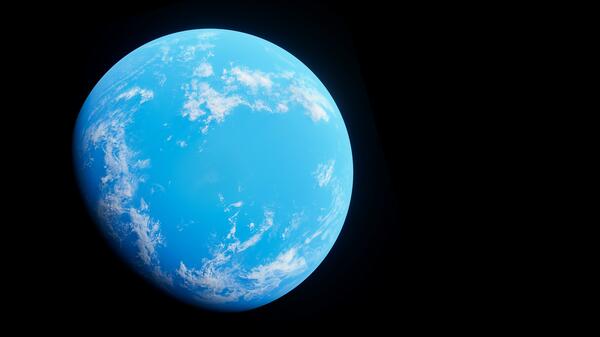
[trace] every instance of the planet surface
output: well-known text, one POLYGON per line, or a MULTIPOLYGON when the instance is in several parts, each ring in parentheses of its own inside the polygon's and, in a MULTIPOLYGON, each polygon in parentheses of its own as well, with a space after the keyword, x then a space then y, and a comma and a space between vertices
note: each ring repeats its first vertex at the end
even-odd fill
POLYGON ((75 126, 73 143, 74 163, 82 195, 89 210, 115 251, 134 269, 155 285, 177 298, 205 309, 221 311, 244 311, 261 306, 280 298, 303 282, 321 263, 332 248, 344 224, 352 194, 353 168, 350 141, 341 113, 324 85, 304 64, 280 47, 255 36, 229 30, 203 29, 186 31, 165 36, 145 44, 124 57, 101 78, 84 103, 75 126))

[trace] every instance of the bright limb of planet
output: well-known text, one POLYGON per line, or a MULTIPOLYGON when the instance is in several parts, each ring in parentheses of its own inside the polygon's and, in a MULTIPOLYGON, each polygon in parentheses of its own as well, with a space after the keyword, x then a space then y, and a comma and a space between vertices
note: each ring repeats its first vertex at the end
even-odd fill
POLYGON ((161 37, 138 48, 119 61, 98 82, 84 103, 76 123, 73 140, 74 163, 82 195, 91 214, 117 254, 150 282, 176 298, 208 310, 225 311, 242 311, 256 308, 278 299, 302 283, 321 263, 332 248, 343 226, 349 207, 353 181, 353 165, 350 141, 341 113, 323 83, 299 60, 278 46, 255 36, 229 30, 202 29, 185 31, 161 37))

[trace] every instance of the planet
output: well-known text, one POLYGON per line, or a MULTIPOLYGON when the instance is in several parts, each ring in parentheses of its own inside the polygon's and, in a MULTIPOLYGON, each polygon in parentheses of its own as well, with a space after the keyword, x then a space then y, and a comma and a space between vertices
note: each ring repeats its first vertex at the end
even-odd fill
POLYGON ((198 29, 166 35, 141 46, 120 60, 99 80, 83 104, 74 128, 73 149, 75 170, 82 197, 90 214, 118 256, 153 285, 180 300, 207 310, 222 311, 245 311, 265 305, 283 296, 302 283, 325 259, 340 234, 348 212, 353 187, 353 161, 350 140, 341 112, 325 86, 307 66, 282 48, 256 36, 234 31, 217 29, 198 29))

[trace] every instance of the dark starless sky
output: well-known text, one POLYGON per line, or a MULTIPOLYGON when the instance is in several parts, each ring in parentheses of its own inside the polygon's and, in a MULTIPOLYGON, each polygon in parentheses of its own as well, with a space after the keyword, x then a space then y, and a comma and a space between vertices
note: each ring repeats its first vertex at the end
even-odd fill
POLYGON ((422 202, 435 194, 431 181, 439 178, 438 163, 427 158, 437 154, 424 148, 431 144, 423 122, 442 123, 427 107, 440 98, 428 96, 423 88, 429 86, 440 61, 436 56, 439 51, 427 47, 435 41, 422 38, 429 28, 419 19, 423 15, 412 8, 369 3, 337 4, 296 2, 251 4, 243 1, 179 2, 110 2, 42 7, 30 21, 37 29, 29 31, 21 42, 36 53, 23 53, 22 58, 35 64, 43 75, 27 85, 40 94, 32 106, 35 123, 27 131, 42 138, 43 142, 29 146, 22 159, 44 165, 18 168, 41 185, 32 184, 22 197, 24 206, 34 200, 38 207, 27 210, 39 241, 20 248, 28 263, 21 266, 36 274, 21 283, 35 294, 23 301, 27 312, 51 318, 52 325, 64 326, 76 321, 89 328, 120 323, 132 328, 142 328, 145 322, 160 328, 188 327, 200 334, 205 326, 272 328, 309 328, 312 322, 326 323, 330 328, 359 326, 382 329, 404 323, 425 322, 432 313, 451 309, 448 303, 440 300, 449 290, 448 282, 440 281, 451 276, 442 271, 431 273, 445 257, 432 253, 428 233, 441 242, 437 225, 423 219, 436 212, 422 202), (170 298, 146 283, 115 256, 86 213, 74 179, 71 158, 71 135, 78 111, 92 88, 108 69, 129 52, 149 41, 172 32, 199 28, 222 28, 246 32, 273 42, 296 56, 320 78, 336 101, 349 131, 353 152, 355 174, 351 205, 345 225, 333 249, 317 270, 295 290, 271 304, 246 313, 220 314, 203 311, 170 298))

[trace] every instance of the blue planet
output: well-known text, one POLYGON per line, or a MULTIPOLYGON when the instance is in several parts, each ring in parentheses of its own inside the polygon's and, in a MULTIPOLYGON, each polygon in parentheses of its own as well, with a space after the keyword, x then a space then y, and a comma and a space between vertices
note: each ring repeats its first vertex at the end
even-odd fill
POLYGON ((352 193, 353 165, 350 141, 341 113, 323 83, 299 60, 281 48, 263 39, 240 32, 216 29, 202 29, 179 32, 159 38, 138 48, 119 61, 98 82, 85 101, 76 122, 73 140, 74 163, 82 195, 91 214, 119 256, 154 285, 181 300, 208 310, 225 311, 243 311, 259 307, 280 298, 302 283, 321 263, 332 248, 344 224, 352 193))

